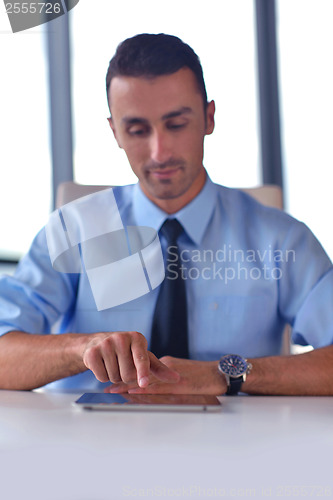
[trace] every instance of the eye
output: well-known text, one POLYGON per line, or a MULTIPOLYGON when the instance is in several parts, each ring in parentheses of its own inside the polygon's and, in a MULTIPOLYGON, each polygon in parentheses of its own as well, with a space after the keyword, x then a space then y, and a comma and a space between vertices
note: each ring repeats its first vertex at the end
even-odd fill
POLYGON ((132 125, 127 128, 127 133, 132 136, 142 136, 147 135, 149 131, 149 127, 142 125, 134 124, 136 125, 132 125))
POLYGON ((170 130, 172 130, 176 131, 186 127, 188 122, 186 121, 173 121, 168 123, 167 124, 167 128, 170 130))

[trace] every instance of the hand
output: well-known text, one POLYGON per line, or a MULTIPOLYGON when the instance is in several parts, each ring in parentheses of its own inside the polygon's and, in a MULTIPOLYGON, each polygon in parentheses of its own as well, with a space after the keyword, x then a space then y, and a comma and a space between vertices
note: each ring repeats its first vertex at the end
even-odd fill
POLYGON ((114 383, 133 384, 137 387, 147 387, 152 376, 159 381, 167 382, 171 385, 179 381, 179 376, 177 372, 167 367, 167 365, 158 360, 155 355, 147 350, 147 342, 144 336, 138 332, 109 332, 105 333, 99 333, 91 335, 88 342, 85 346, 82 358, 86 367, 92 371, 97 379, 102 382, 110 381, 114 383))
POLYGON ((179 373, 180 377, 177 383, 171 382, 157 378, 153 373, 150 377, 148 386, 143 387, 134 381, 130 383, 120 382, 113 385, 105 389, 105 392, 115 393, 146 394, 203 394, 220 395, 225 393, 227 389, 225 378, 218 372, 218 361, 211 362, 190 360, 181 359, 168 356, 165 356, 159 359, 163 364, 173 371, 179 373))

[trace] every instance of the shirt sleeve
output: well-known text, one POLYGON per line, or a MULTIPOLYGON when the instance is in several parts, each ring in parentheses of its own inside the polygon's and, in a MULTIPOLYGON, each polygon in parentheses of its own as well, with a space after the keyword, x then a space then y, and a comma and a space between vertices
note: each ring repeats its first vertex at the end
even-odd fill
POLYGON ((66 274, 55 271, 52 267, 48 251, 44 228, 36 237, 29 251, 19 264, 14 276, 3 276, 0 280, 0 335, 16 330, 41 334, 50 333, 52 326, 59 319, 69 314, 76 299, 76 293, 79 274, 66 274))
POLYGON ((295 343, 308 344, 316 348, 328 345, 333 344, 333 269, 331 268, 316 284, 311 290, 307 296, 298 313, 294 324, 293 333, 293 339, 295 343))
POLYGON ((280 312, 292 326, 293 330, 292 339, 297 343, 309 344, 316 348, 331 344, 333 344, 333 268, 330 260, 320 244, 308 227, 302 223, 296 221, 291 226, 287 236, 283 244, 284 248, 284 255, 290 256, 281 266, 281 279, 279 283, 280 293, 280 312))

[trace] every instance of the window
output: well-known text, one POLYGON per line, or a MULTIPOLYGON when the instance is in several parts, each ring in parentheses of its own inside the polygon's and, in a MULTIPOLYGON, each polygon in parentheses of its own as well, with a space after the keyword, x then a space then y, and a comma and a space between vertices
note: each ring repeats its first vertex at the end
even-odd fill
POLYGON ((331 63, 333 42, 333 4, 331 0, 295 0, 288 2, 279 0, 277 4, 278 20, 277 24, 280 61, 280 83, 282 138, 284 149, 284 170, 287 210, 294 216, 305 222, 316 235, 330 256, 333 257, 333 235, 331 230, 332 196, 331 174, 333 163, 332 139, 333 135, 333 68, 331 63))
POLYGON ((34 236, 47 220, 50 209, 51 187, 51 172, 49 148, 47 85, 45 67, 45 55, 43 31, 46 27, 33 29, 24 32, 13 34, 2 3, 1 2, 0 23, 0 51, 1 55, 0 106, 1 111, 0 130, 1 143, 0 154, 0 202, 1 220, 0 243, 0 258, 17 258, 27 250, 34 236))
POLYGON ((230 186, 248 186, 260 183, 256 93, 256 63, 253 3, 247 0, 231 1, 211 0, 204 8, 201 0, 169 0, 165 6, 157 5, 156 0, 116 2, 98 0, 98 8, 92 6, 90 2, 80 2, 72 12, 72 62, 75 141, 75 177, 78 182, 93 184, 125 184, 135 182, 136 178, 131 171, 124 153, 117 147, 107 122, 108 111, 105 90, 105 77, 109 60, 113 55, 119 42, 138 33, 145 32, 155 33, 164 32, 178 36, 193 47, 200 57, 203 66, 208 96, 216 102, 216 127, 213 135, 206 138, 205 157, 204 163, 212 180, 230 186))

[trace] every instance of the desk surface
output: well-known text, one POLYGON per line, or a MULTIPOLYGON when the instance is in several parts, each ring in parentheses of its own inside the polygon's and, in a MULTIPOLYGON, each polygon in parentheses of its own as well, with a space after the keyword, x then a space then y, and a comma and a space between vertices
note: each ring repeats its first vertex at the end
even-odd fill
POLYGON ((295 498, 333 498, 332 460, 333 448, 333 398, 261 397, 240 396, 222 398, 222 410, 219 414, 199 413, 161 413, 91 412, 71 407, 77 396, 69 393, 23 392, 0 391, 0 449, 1 499, 8 500, 32 499, 39 500, 104 500, 128 498, 295 498))

